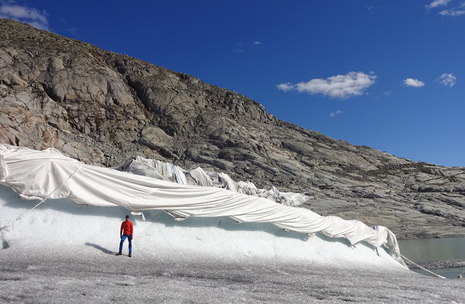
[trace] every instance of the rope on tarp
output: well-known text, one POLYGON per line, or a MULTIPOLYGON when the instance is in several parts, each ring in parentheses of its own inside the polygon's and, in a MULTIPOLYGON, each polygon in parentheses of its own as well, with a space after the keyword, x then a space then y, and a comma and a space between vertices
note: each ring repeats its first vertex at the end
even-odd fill
POLYGON ((434 276, 439 278, 446 279, 445 277, 437 274, 419 265, 407 258, 403 255, 400 256, 408 262, 414 265, 430 274, 434 276))
POLYGON ((82 164, 78 169, 77 169, 60 185, 51 192, 42 200, 32 208, 28 210, 13 220, 4 225, 0 226, 0 231, 18 221, 27 214, 35 209, 49 199, 50 196, 60 188, 78 172, 83 166, 82 164))

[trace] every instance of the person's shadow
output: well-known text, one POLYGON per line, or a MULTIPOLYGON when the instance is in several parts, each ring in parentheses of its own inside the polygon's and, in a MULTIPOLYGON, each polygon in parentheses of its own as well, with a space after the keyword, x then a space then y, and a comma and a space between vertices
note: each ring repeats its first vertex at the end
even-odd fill
POLYGON ((99 245, 87 242, 87 243, 84 245, 93 247, 107 254, 114 254, 114 252, 103 247, 99 245))

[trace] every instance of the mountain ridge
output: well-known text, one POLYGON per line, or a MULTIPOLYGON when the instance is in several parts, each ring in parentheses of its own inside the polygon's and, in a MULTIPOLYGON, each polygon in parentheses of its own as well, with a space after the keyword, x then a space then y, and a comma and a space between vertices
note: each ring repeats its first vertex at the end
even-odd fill
POLYGON ((0 129, 0 142, 35 149, 56 148, 64 154, 89 164, 115 167, 135 155, 166 161, 187 169, 200 168, 228 173, 235 180, 248 180, 262 188, 274 186, 280 190, 304 193, 310 198, 305 205, 321 215, 336 215, 346 219, 357 219, 369 224, 385 225, 401 238, 465 236, 465 168, 439 166, 400 158, 365 146, 356 146, 278 119, 266 111, 262 105, 237 93, 202 82, 198 78, 151 64, 135 58, 103 50, 89 44, 37 29, 25 24, 6 19, 0 19, 0 129))

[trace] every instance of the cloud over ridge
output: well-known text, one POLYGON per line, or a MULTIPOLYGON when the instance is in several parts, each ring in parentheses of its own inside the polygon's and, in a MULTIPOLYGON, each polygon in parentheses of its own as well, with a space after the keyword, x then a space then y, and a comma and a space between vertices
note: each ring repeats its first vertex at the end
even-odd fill
POLYGON ((3 4, 0 1, 0 18, 7 18, 22 22, 27 23, 39 29, 48 30, 48 24, 47 13, 44 11, 40 11, 34 8, 24 6, 16 5, 13 1, 7 4, 3 4))
POLYGON ((362 72, 349 72, 348 74, 332 76, 325 79, 317 78, 319 79, 313 79, 307 82, 300 82, 296 84, 286 83, 277 84, 277 88, 285 92, 290 91, 296 91, 300 93, 307 93, 311 95, 316 95, 318 94, 334 98, 345 99, 354 96, 363 95, 364 91, 375 83, 376 75, 372 74, 366 74, 362 72))

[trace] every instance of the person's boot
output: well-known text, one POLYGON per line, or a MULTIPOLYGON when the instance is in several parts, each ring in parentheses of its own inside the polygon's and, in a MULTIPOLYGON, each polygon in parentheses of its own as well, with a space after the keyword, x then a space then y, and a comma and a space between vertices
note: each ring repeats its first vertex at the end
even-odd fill
POLYGON ((131 257, 133 255, 130 253, 129 252, 128 257, 131 257))
POLYGON ((122 255, 122 252, 119 252, 115 255, 117 256, 122 255))

